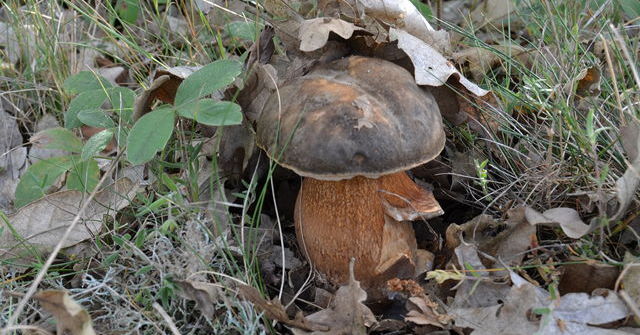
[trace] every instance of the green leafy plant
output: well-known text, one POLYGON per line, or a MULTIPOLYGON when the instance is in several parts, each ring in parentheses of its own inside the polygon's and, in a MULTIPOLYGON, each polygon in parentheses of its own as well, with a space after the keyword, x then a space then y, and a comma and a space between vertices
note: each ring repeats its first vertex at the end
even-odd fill
POLYGON ((40 160, 29 167, 17 186, 15 203, 18 208, 44 196, 49 188, 64 174, 69 172, 66 182, 67 189, 91 192, 99 181, 99 168, 95 159, 114 139, 117 146, 121 148, 126 144, 126 157, 131 164, 136 165, 151 161, 159 151, 163 150, 173 134, 176 116, 193 120, 206 125, 215 126, 235 125, 242 122, 241 106, 229 101, 217 101, 206 97, 215 91, 223 88, 233 82, 242 71, 241 63, 230 60, 218 60, 203 67, 184 80, 178 88, 174 105, 160 105, 134 122, 132 118, 136 95, 131 89, 114 86, 103 77, 88 71, 84 71, 66 79, 63 86, 66 93, 75 95, 64 115, 64 128, 52 128, 40 133, 46 140, 42 147, 48 149, 60 149, 70 152, 70 155, 40 160), (91 137, 84 144, 70 129, 86 126, 104 129, 91 137))

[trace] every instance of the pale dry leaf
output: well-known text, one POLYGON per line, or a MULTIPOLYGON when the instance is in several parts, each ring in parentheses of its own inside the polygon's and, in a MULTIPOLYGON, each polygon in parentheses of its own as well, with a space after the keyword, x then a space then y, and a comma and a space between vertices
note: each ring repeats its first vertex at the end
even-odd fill
POLYGON ((486 269, 479 256, 476 248, 473 244, 461 243, 454 251, 458 264, 457 268, 466 270, 466 278, 461 282, 457 288, 453 304, 452 305, 456 307, 485 307, 494 305, 508 294, 509 288, 506 284, 498 281, 493 272, 485 271, 486 269))
MULTIPOLYGON (((5 259, 23 253, 23 248, 30 246, 44 253, 50 252, 59 243, 61 238, 75 217, 87 196, 83 191, 68 190, 50 194, 21 208, 17 213, 9 216, 8 227, 6 222, 1 221, 3 228, 0 238, 0 259, 5 259)), ((81 222, 77 224, 67 240, 63 242, 63 247, 68 247, 93 237, 98 234, 102 226, 104 215, 114 216, 121 209, 127 206, 136 193, 138 185, 127 178, 122 178, 97 193, 81 217, 81 222)))
POLYGON ((314 329, 312 326, 301 313, 297 314, 295 318, 291 319, 287 314, 283 305, 276 299, 270 300, 271 301, 265 299, 258 290, 250 286, 239 284, 238 288, 240 295, 245 299, 253 303, 257 307, 264 312, 269 319, 276 320, 290 326, 305 330, 310 330, 314 329))
POLYGON ((178 291, 181 296, 186 299, 196 301, 196 308, 201 311, 203 315, 212 320, 213 320, 214 314, 216 310, 216 304, 218 303, 220 296, 220 289, 215 285, 210 283, 188 280, 177 280, 175 282, 179 289, 178 291))
POLYGON ((106 79, 115 86, 118 86, 121 79, 126 73, 126 69, 122 66, 115 66, 111 67, 104 67, 97 69, 97 73, 101 76, 106 79))
POLYGON ((88 312, 79 304, 70 297, 66 291, 50 290, 37 292, 33 297, 38 300, 42 307, 50 313, 53 314, 57 321, 58 334, 63 334, 64 331, 68 331, 72 335, 95 335, 96 333, 93 328, 91 318, 88 312))
POLYGON ((618 207, 616 213, 613 215, 612 220, 618 220, 623 218, 627 209, 633 200, 636 199, 635 195, 640 183, 640 156, 638 152, 640 145, 640 122, 634 118, 628 125, 620 127, 621 139, 623 146, 629 158, 630 163, 625 172, 616 182, 616 197, 618 201, 618 207))
POLYGON ((325 46, 329 38, 330 33, 332 32, 345 39, 347 39, 351 37, 354 31, 362 29, 353 24, 336 18, 321 17, 303 21, 300 26, 298 38, 300 39, 300 50, 306 52, 314 51, 325 46))
POLYGON ((477 5, 470 15, 475 27, 478 27, 504 20, 512 13, 514 12, 516 5, 510 0, 485 0, 477 4, 477 5))
POLYGON ((614 291, 605 290, 605 296, 593 296, 583 293, 573 293, 564 295, 559 299, 551 300, 549 293, 542 289, 533 285, 514 273, 509 272, 513 285, 502 303, 480 308, 453 308, 451 312, 457 326, 475 329, 471 335, 496 334, 530 334, 534 333, 560 335, 577 334, 626 334, 620 330, 604 329, 590 326, 605 324, 622 319, 629 315, 628 309, 614 291), (541 320, 533 320, 528 317, 533 310, 544 311, 541 320))
MULTIPOLYGON (((324 327, 329 330, 316 330, 309 334, 316 335, 362 335, 366 334, 366 327, 369 327, 376 322, 375 316, 369 308, 363 304, 367 297, 366 293, 360 286, 360 282, 355 280, 353 270, 354 262, 353 259, 350 264, 350 278, 348 284, 340 287, 337 291, 333 300, 328 308, 309 315, 305 319, 316 329, 324 327)), ((308 334, 310 333, 294 330, 294 334, 308 334)))
POLYGON ((445 313, 438 312, 438 303, 431 300, 428 296, 423 294, 424 295, 409 298, 407 305, 408 312, 405 317, 405 321, 409 321, 419 325, 432 325, 440 328, 444 328, 448 324, 451 319, 451 317, 445 313))
POLYGON ((459 83, 472 93, 478 96, 482 96, 489 93, 470 81, 465 77, 443 56, 435 49, 420 39, 402 30, 391 28, 389 32, 391 40, 398 40, 398 47, 404 51, 410 58, 415 68, 414 72, 416 83, 420 85, 437 86, 443 85, 451 75, 456 75, 459 83))
POLYGON ((15 190, 19 182, 19 178, 26 170, 28 166, 27 157, 27 148, 22 146, 22 137, 18 129, 17 121, 11 115, 7 113, 0 107, 0 210, 9 210, 14 199, 15 190))
POLYGON ((433 40, 433 32, 434 30, 424 17, 409 0, 361 0, 360 2, 364 8, 365 13, 372 17, 403 30, 427 43, 433 40))
POLYGON ((558 225, 568 237, 576 239, 581 237, 593 231, 597 226, 596 224, 597 220, 592 220, 591 224, 588 225, 583 222, 578 213, 578 212, 571 208, 562 207, 549 209, 541 213, 529 207, 525 207, 525 216, 528 222, 533 225, 542 224, 549 224, 553 226, 558 225))

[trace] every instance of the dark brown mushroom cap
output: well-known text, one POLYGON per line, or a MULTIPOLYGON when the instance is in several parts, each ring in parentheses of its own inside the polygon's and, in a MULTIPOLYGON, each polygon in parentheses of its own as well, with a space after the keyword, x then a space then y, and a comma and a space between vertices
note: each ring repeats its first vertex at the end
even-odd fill
POLYGON ((417 86, 412 75, 401 67, 381 59, 352 56, 318 67, 306 75, 291 81, 274 93, 268 100, 257 122, 257 143, 273 159, 283 166, 293 170, 300 175, 325 180, 338 180, 361 176, 376 178, 382 175, 407 170, 431 160, 443 150, 445 139, 441 117, 434 97, 417 86))

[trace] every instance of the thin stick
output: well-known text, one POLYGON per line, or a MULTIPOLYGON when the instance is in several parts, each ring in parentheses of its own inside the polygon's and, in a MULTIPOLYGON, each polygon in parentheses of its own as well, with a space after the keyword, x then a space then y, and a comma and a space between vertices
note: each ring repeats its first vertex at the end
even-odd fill
POLYGON ((60 240, 41 269, 26 293, 9 319, 5 327, 0 330, 0 335, 5 335, 13 326, 24 309, 28 301, 35 293, 40 283, 44 278, 49 268, 60 251, 64 243, 68 238, 80 220, 81 216, 82 216, 102 185, 117 164, 122 153, 120 153, 113 162, 110 168, 102 177, 94 189, 87 198, 60 240))
POLYGON ((156 302, 155 301, 152 305, 152 306, 162 317, 167 324, 172 333, 172 334, 177 335, 181 335, 181 334, 172 320, 165 310, 156 302))

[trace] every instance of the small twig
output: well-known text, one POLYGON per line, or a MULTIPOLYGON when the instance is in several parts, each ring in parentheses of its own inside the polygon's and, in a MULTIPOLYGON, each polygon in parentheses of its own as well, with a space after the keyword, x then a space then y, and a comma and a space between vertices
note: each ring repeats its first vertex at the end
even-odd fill
POLYGON ((165 310, 156 302, 155 301, 152 305, 152 306, 162 317, 167 324, 169 328, 174 335, 181 335, 181 334, 172 320, 165 310))

